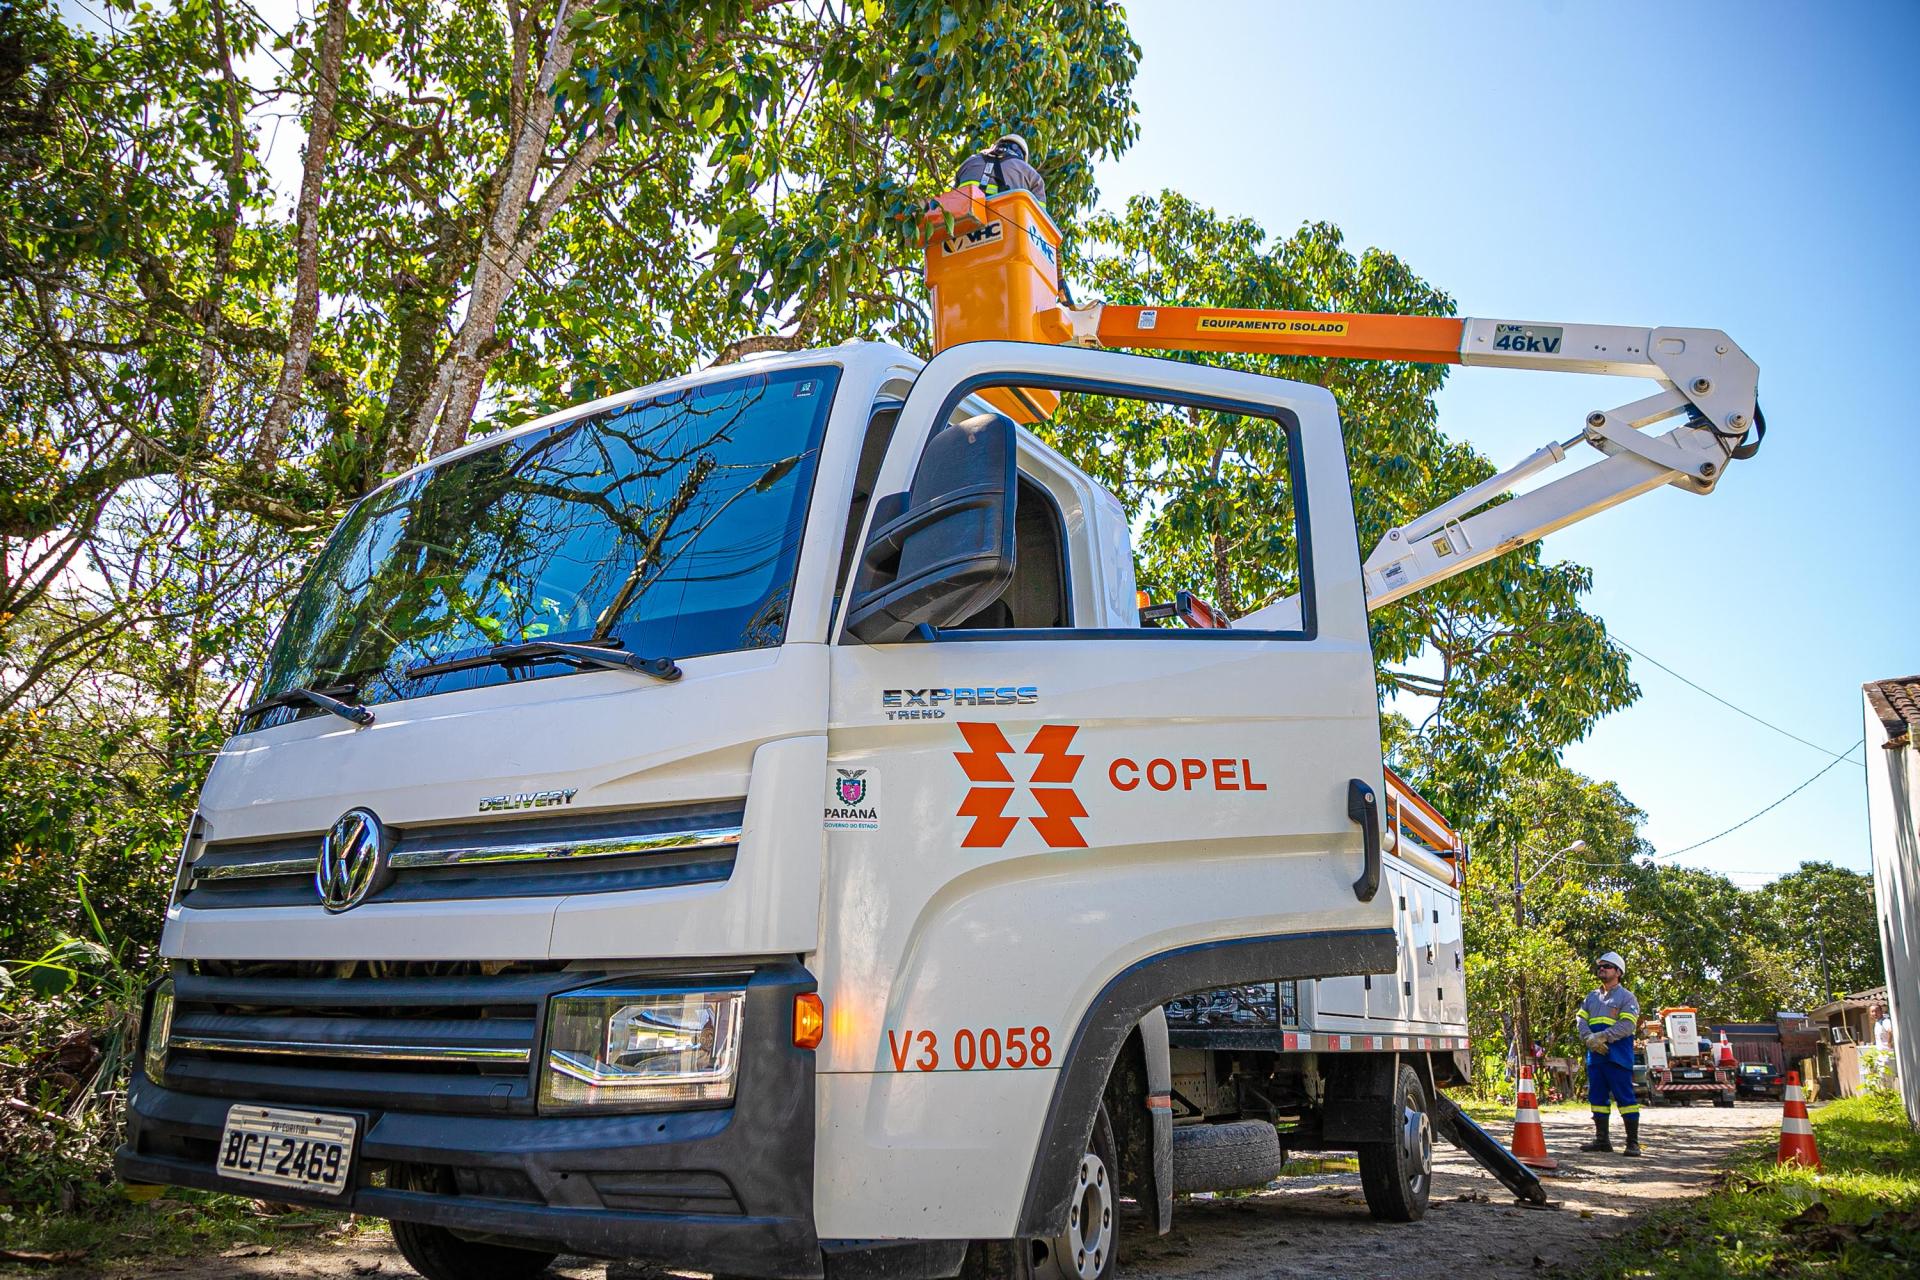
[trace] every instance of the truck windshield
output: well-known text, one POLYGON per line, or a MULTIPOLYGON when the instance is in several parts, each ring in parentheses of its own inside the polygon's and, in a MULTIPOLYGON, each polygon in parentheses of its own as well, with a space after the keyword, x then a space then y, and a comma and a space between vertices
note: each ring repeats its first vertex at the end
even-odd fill
MULTIPOLYGON (((839 371, 808 367, 757 373, 615 408, 516 435, 424 470, 369 496, 352 511, 315 560, 273 646, 260 697, 302 687, 345 691, 362 704, 571 672, 566 663, 490 666, 409 679, 407 667, 531 640, 617 643, 630 653, 675 658, 779 645, 782 639, 821 438, 839 371)), ((315 712, 285 707, 259 712, 245 730, 315 712)))

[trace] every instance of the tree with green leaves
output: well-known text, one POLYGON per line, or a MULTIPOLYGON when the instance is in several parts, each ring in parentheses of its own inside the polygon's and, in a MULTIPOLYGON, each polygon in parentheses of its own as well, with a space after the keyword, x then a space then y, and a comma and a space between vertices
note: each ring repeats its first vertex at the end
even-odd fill
POLYGON ((1848 993, 1870 989, 1886 982, 1873 878, 1870 874, 1852 871, 1825 861, 1807 861, 1757 892, 1763 920, 1760 930, 1767 947, 1770 979, 1779 986, 1779 1008, 1812 1008, 1848 993))
MULTIPOLYGON (((140 800, 166 829, 123 854, 163 879, 196 783, 271 625, 273 603, 338 514, 390 474, 495 426, 747 352, 888 334, 912 345, 926 337, 913 230, 918 210, 980 139, 1013 127, 1032 137, 1063 219, 1093 200, 1092 163, 1133 140, 1135 48, 1118 7, 1100 0, 1003 5, 981 0, 623 0, 325 0, 279 31, 247 0, 184 0, 158 7, 111 0, 79 16, 44 0, 0 0, 0 518, 0 768, 34 776, 94 738, 140 752, 140 800), (300 147, 297 185, 275 185, 289 147, 300 147)), ((45 813, 0 815, 0 845, 34 860, 45 813)), ((61 787, 63 813, 85 815, 115 792, 61 787)))

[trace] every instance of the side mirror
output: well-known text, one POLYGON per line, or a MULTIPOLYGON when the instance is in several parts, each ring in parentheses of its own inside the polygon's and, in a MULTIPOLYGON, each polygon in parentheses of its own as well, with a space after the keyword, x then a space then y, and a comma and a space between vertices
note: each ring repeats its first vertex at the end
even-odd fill
POLYGON ((870 644, 908 639, 920 625, 949 626, 970 617, 1000 595, 1015 572, 1016 425, 1003 415, 989 413, 952 424, 935 433, 929 441, 908 492, 889 495, 875 502, 873 521, 849 607, 848 632, 870 644))

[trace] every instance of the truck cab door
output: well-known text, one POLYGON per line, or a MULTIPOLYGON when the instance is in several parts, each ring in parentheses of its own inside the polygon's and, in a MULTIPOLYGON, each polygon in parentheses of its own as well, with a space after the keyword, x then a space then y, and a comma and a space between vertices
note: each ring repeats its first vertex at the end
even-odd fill
POLYGON ((1379 886, 1378 844, 1352 816, 1356 796, 1382 791, 1375 679, 1343 447, 1333 398, 1321 388, 1172 361, 1032 344, 986 342, 952 348, 924 367, 899 411, 861 543, 832 647, 826 818, 829 852, 818 972, 830 1029, 817 1057, 821 1116, 816 1205, 822 1237, 892 1237, 987 1238, 1046 1232, 1072 1172, 1052 1168, 1089 1128, 1107 1072, 1125 1036, 1147 1010, 1187 991, 1247 982, 1394 969, 1393 902, 1379 886), (968 535, 940 548, 969 562, 969 613, 868 642, 847 627, 889 582, 873 565, 913 558, 893 531, 932 527, 931 503, 975 500, 936 492, 926 475, 993 443, 978 393, 1006 387, 1123 397, 1266 420, 1284 427, 1300 593, 1293 625, 1269 631, 1143 628, 1138 618, 1125 515, 1113 497, 1027 432, 1017 432, 1017 478, 1005 487, 989 466, 966 473, 967 493, 1008 488, 1011 577, 982 605, 993 557, 968 535))

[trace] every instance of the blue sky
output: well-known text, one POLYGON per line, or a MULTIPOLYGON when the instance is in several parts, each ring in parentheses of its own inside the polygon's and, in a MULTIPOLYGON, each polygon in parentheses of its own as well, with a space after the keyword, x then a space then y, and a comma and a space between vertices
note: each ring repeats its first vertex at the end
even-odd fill
MULTIPOLYGON (((1389 248, 1477 317, 1724 328, 1758 361, 1770 437, 1706 499, 1664 489, 1548 539, 1545 553, 1594 567, 1592 605, 1618 637, 1738 705, 1837 753, 1861 738, 1861 683, 1920 671, 1920 595, 1911 582, 1920 419, 1900 388, 1913 378, 1920 95, 1912 68, 1920 6, 1229 4, 1132 0, 1126 7, 1144 56, 1137 84, 1142 139, 1098 174, 1105 204, 1167 187, 1283 234, 1307 218, 1339 224, 1352 246, 1389 248)), ((1767 730, 1637 659, 1642 699, 1567 752, 1572 767, 1614 781, 1649 814, 1644 835, 1673 851, 1745 819, 1807 779, 1831 757, 1767 730)), ((1440 399, 1442 428, 1506 465, 1546 441, 1573 434, 1587 410, 1635 398, 1644 382, 1458 369, 1440 399)), ((1869 868, 1862 768, 1842 762, 1770 814, 1678 861, 1718 869, 1751 886, 1811 858, 1869 868)))

